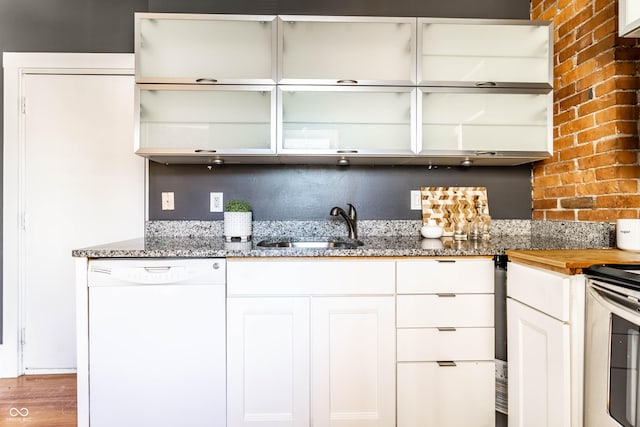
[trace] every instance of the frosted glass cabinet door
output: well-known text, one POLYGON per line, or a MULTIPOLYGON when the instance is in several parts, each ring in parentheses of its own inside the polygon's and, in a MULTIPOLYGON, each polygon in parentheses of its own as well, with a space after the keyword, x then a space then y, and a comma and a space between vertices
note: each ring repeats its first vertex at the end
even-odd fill
POLYGON ((137 13, 135 17, 135 39, 136 83, 217 83, 236 84, 240 83, 275 84, 275 69, 277 46, 277 27, 273 16, 137 13))
POLYGON ((278 21, 280 37, 279 42, 279 83, 290 84, 349 84, 382 85, 386 84, 407 85, 415 84, 415 34, 416 18, 336 17, 281 16, 278 21))
POLYGON ((199 86, 139 85, 136 90, 139 127, 139 133, 135 152, 140 155, 161 154, 207 155, 211 153, 232 154, 275 154, 275 86, 199 86))
POLYGON ((499 86, 508 87, 533 87, 550 88, 552 84, 552 29, 549 23, 530 21, 508 21, 502 24, 492 24, 488 21, 476 20, 444 20, 421 18, 418 22, 418 79, 420 85, 445 85, 491 87, 499 86))
POLYGON ((430 154, 445 152, 496 153, 523 152, 551 155, 551 128, 552 92, 542 93, 531 90, 530 93, 517 93, 497 90, 476 90, 470 89, 463 91, 430 89, 420 91, 418 103, 419 115, 422 121, 419 131, 420 154, 430 154))
POLYGON ((413 114, 415 102, 415 88, 359 88, 280 86, 279 152, 287 154, 333 154, 337 153, 362 154, 382 153, 397 154, 411 154, 414 140, 414 123, 413 114))

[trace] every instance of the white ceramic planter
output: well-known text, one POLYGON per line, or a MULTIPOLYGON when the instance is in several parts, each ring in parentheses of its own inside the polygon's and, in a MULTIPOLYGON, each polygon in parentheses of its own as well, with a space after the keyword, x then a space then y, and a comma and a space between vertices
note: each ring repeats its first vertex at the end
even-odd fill
POLYGON ((252 233, 252 212, 224 212, 224 236, 226 241, 229 242, 239 239, 242 243, 250 240, 252 233))

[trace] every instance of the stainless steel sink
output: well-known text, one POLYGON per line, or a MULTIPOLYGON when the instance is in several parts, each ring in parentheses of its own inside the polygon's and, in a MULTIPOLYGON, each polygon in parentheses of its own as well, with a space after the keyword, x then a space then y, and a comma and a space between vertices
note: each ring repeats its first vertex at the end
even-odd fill
POLYGON ((363 245, 363 241, 355 240, 279 240, 265 240, 259 242, 256 246, 266 248, 287 248, 310 249, 354 249, 363 245))

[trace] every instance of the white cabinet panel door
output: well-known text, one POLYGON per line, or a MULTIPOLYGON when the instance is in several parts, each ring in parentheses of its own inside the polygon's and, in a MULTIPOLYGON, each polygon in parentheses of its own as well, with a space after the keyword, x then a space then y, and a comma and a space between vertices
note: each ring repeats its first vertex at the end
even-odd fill
POLYGON ((24 203, 22 207, 24 247, 24 336, 23 359, 25 372, 76 369, 74 262, 71 249, 142 236, 144 224, 144 160, 133 153, 134 76, 128 75, 55 75, 34 74, 24 77, 24 134, 25 160, 23 178, 24 203))
POLYGON ((571 421, 570 361, 570 329, 569 325, 509 298, 507 304, 509 378, 508 389, 509 427, 540 427, 569 426, 571 421))
POLYGON ((395 427, 395 348, 394 303, 393 297, 352 297, 332 298, 313 298, 312 305, 312 391, 313 427, 395 427))
POLYGON ((309 299, 302 298, 228 298, 227 303, 227 427, 305 427, 309 425, 309 299))

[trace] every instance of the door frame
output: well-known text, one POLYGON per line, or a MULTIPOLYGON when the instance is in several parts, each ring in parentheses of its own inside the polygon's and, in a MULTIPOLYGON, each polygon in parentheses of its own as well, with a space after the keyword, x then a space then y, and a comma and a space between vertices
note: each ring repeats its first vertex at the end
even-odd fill
MULTIPOLYGON (((16 377, 25 373, 22 361, 22 333, 24 326, 24 312, 23 307, 25 294, 24 273, 25 246, 22 235, 24 220, 24 200, 25 148, 24 117, 21 111, 24 92, 24 77, 29 74, 61 74, 134 75, 134 54, 88 53, 24 53, 4 52, 3 57, 4 85, 3 106, 4 110, 3 147, 3 189, 2 272, 2 341, 0 345, 0 378, 16 377)), ((148 220, 148 161, 145 161, 145 220, 148 220)))

